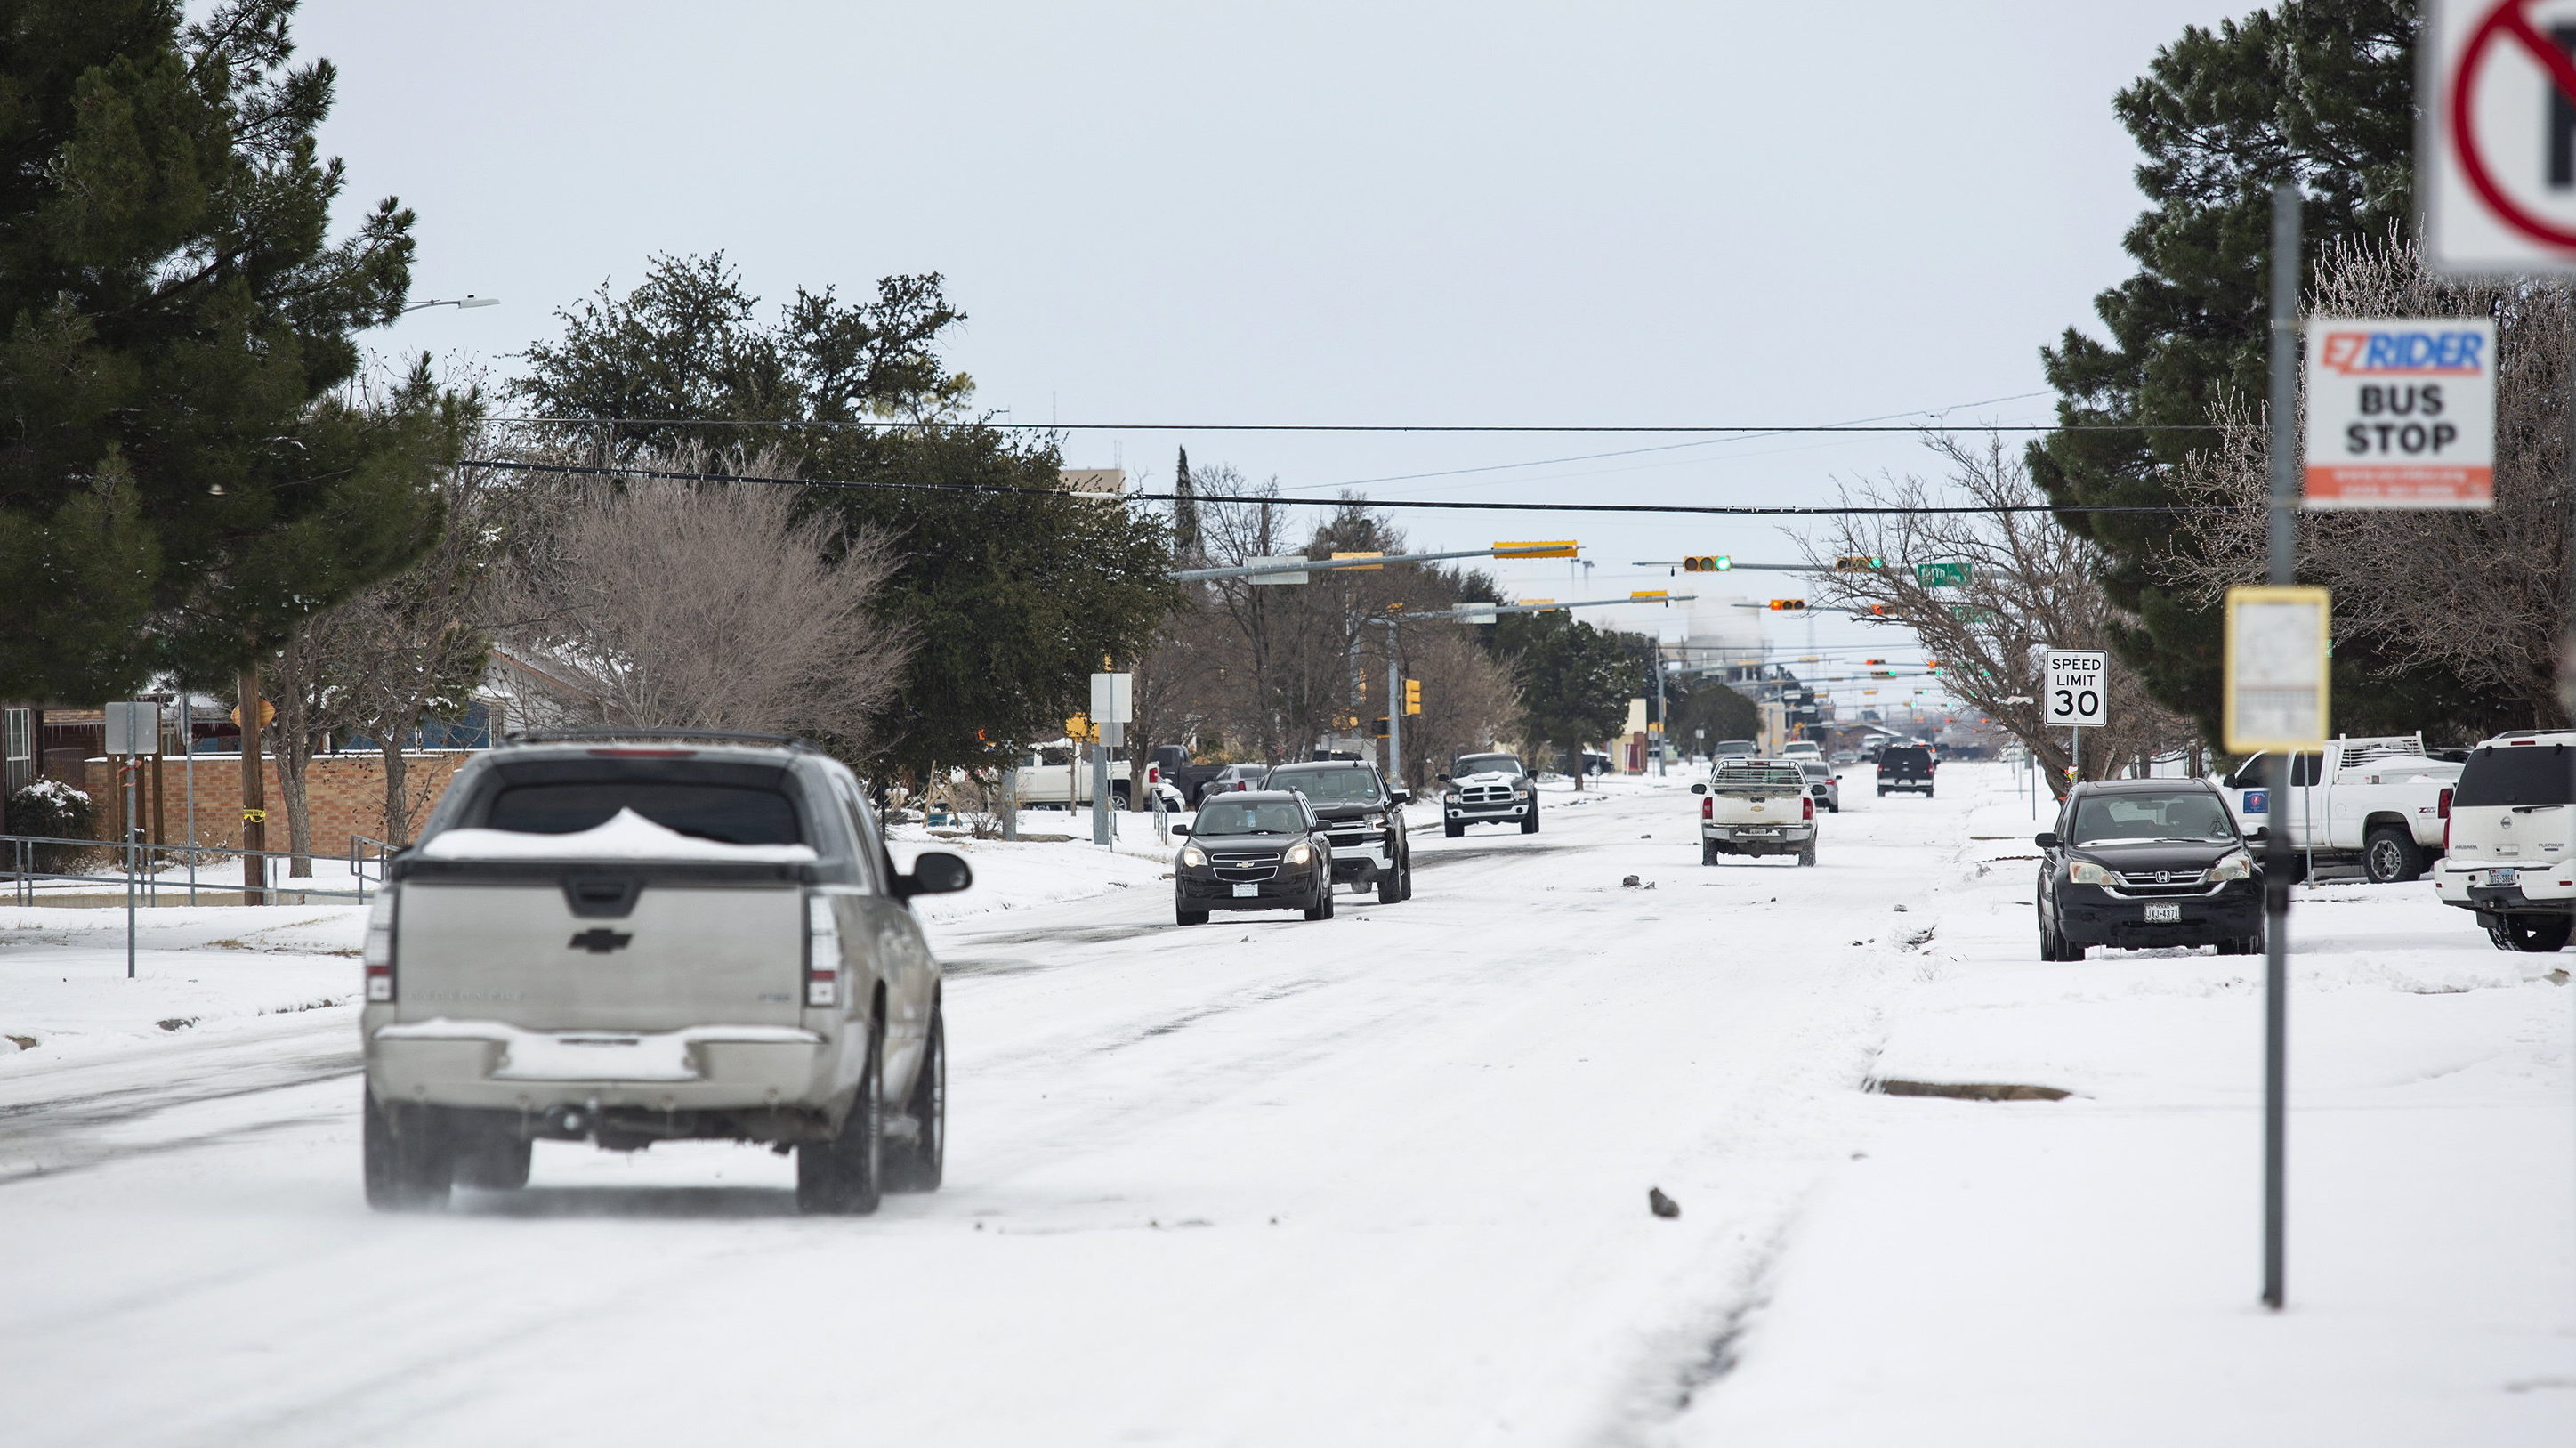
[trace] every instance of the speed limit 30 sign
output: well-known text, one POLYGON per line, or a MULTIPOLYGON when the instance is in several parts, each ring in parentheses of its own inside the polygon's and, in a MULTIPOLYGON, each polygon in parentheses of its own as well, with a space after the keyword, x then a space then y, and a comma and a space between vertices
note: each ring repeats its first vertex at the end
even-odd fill
POLYGON ((2046 652, 2046 696, 2044 700, 2044 722, 2050 726, 2095 727, 2106 723, 2107 693, 2107 652, 2095 650, 2052 650, 2046 652))

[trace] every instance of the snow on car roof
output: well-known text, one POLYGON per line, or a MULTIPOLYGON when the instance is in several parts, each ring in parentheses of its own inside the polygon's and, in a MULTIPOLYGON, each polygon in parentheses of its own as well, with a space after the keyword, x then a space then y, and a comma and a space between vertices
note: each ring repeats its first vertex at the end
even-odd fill
POLYGON ((562 834, 545 834, 484 828, 459 828, 438 833, 417 848, 421 858, 468 860, 563 860, 567 859, 684 860, 783 863, 808 863, 820 858, 812 847, 802 844, 732 844, 678 833, 623 807, 614 816, 592 829, 562 834))

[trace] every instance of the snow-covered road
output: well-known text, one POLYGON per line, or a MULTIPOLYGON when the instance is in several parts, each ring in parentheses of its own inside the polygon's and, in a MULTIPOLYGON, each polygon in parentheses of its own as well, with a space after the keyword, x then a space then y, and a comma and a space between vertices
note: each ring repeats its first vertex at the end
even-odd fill
POLYGON ((1935 801, 1851 796, 1811 870, 1773 861, 1702 869, 1680 780, 1559 805, 1540 835, 1417 836, 1418 896, 1396 907, 1348 897, 1332 922, 1253 914, 1180 930, 1151 871, 1101 895, 939 922, 953 1057, 949 1186, 860 1220, 796 1218, 789 1161, 750 1147, 668 1143, 629 1157, 543 1144, 524 1192, 462 1192, 443 1217, 373 1215, 358 1194, 354 1012, 335 1006, 70 1055, 0 1058, 0 1406, 13 1444, 1380 1443, 1797 1442, 1795 1330, 1753 1377, 1763 1433, 1709 1432, 1724 1386, 1690 1400, 1742 1357, 1805 1202, 1889 1128, 1862 1092, 1899 1000, 1930 988, 1924 940, 1962 901, 2004 922, 1957 960, 2030 961, 2006 909, 2019 882, 1974 867, 2002 846, 1976 812, 2019 817, 2001 772, 1960 771, 1935 801), (1678 1220, 1648 1214, 1650 1185, 1682 1203, 1678 1220))

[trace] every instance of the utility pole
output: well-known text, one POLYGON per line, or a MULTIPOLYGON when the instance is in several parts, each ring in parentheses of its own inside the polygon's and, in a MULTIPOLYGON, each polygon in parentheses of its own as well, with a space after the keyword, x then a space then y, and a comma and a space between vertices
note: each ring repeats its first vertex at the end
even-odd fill
POLYGON ((1387 743, 1387 775, 1395 789, 1406 789, 1402 740, 1402 720, 1405 701, 1398 646, 1400 629, 1398 618, 1391 616, 1383 620, 1387 628, 1386 701, 1388 726, 1387 743))
POLYGON ((239 675, 241 761, 243 878, 243 905, 267 904, 265 885, 265 812, 261 741, 261 696, 256 663, 244 666, 239 675))

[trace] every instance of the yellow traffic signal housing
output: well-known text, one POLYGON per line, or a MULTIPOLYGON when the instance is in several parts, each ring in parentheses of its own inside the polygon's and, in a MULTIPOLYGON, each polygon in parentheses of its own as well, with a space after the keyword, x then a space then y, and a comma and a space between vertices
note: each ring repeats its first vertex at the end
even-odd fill
POLYGON ((1702 555, 1685 558, 1683 562, 1684 571, 1699 572, 1713 572, 1732 571, 1731 555, 1702 555))
POLYGON ((1837 572, 1867 572, 1879 570, 1883 565, 1883 560, 1877 557, 1858 555, 1846 555, 1837 558, 1835 568, 1837 572))
POLYGON ((1769 602, 1769 608, 1774 611, 1802 611, 1807 607, 1804 599, 1774 599, 1769 602))
POLYGON ((1407 715, 1417 715, 1422 712, 1421 701, 1421 683, 1417 680, 1408 678, 1403 680, 1403 691, 1402 712, 1407 715))
POLYGON ((1373 721, 1375 738, 1383 739, 1389 737, 1389 726, 1388 719, 1384 716, 1377 716, 1373 721))

